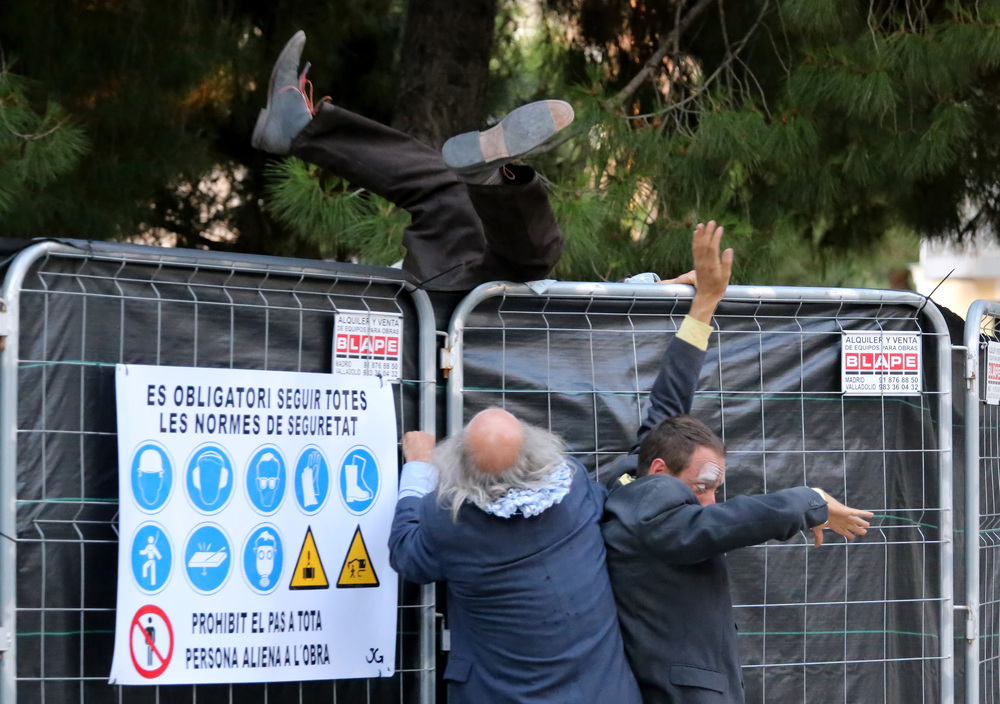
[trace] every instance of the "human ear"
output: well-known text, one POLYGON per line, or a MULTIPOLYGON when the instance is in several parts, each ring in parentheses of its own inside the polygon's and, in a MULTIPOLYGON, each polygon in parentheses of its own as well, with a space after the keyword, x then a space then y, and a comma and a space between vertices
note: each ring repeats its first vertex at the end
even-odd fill
POLYGON ((649 474, 669 474, 669 470, 664 460, 660 458, 655 458, 652 462, 650 466, 649 474))

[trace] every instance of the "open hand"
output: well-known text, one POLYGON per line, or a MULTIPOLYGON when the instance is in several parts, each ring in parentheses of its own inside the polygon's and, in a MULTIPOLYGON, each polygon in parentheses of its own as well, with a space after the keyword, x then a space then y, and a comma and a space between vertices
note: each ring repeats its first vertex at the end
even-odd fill
POLYGON ((720 254, 720 244, 723 233, 723 227, 717 227, 715 221, 711 221, 706 225, 699 222, 693 234, 692 249, 695 267, 696 293, 691 305, 690 316, 707 324, 711 324, 711 318, 718 303, 724 296, 730 280, 734 253, 730 247, 720 254))
POLYGON ((871 518, 875 515, 871 512, 851 508, 843 504, 827 494, 826 497, 828 504, 829 515, 827 523, 813 528, 815 537, 814 548, 823 545, 823 528, 828 528, 852 541, 857 535, 865 535, 870 524, 865 518, 871 518))

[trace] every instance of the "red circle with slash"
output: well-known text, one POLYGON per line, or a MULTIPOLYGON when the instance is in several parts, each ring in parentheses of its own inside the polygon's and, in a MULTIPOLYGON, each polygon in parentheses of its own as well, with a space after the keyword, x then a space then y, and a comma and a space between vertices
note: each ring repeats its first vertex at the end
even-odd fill
POLYGON ((151 679, 158 677, 165 671, 171 660, 174 644, 174 637, 171 623, 165 612, 156 605, 146 605, 139 609, 132 620, 129 633, 130 653, 132 660, 137 672, 144 678, 151 679), (153 616, 158 617, 165 625, 169 642, 165 656, 157 646, 155 634, 152 634, 141 625, 141 619, 149 614, 151 623, 153 616), (134 637, 136 629, 139 629, 143 637, 143 641, 150 650, 148 660, 158 659, 160 663, 157 667, 142 667, 136 657, 135 648, 136 641, 134 637))

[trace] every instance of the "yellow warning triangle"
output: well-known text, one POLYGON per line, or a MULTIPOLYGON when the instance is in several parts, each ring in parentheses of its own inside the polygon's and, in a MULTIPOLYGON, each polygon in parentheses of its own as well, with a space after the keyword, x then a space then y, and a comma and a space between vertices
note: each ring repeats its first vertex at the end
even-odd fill
POLYGON ((289 586, 290 590, 311 589, 328 589, 329 585, 315 541, 310 527, 308 527, 289 586))
POLYGON ((380 584, 371 561, 362 536, 359 525, 355 532, 343 564, 337 584, 337 588, 353 588, 376 587, 380 584))

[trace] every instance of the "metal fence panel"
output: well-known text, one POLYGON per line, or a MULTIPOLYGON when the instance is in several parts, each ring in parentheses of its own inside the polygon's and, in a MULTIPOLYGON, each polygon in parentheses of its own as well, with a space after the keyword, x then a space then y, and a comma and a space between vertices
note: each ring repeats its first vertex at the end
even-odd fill
MULTIPOLYGON (((823 487, 848 504, 872 509, 877 515, 867 536, 850 544, 828 533, 828 545, 813 551, 810 536, 731 552, 729 560, 749 702, 951 702, 954 697, 952 566, 951 344, 942 313, 924 298, 907 292, 731 287, 718 312, 693 412, 720 431, 729 451, 726 492, 745 494, 805 484, 823 487), (920 396, 846 397, 840 391, 840 333, 854 330, 918 332, 922 339, 924 371, 920 396)), ((563 437, 570 453, 596 474, 631 445, 660 355, 687 311, 690 287, 558 283, 539 293, 524 285, 490 284, 479 287, 456 309, 449 332, 450 362, 448 424, 453 433, 476 411, 496 404, 563 437)))
POLYGON ((979 300, 973 303, 966 316, 965 341, 967 359, 966 424, 966 531, 968 535, 966 557, 966 605, 976 617, 967 635, 966 658, 966 701, 970 704, 982 702, 1000 702, 1000 406, 986 403, 986 386, 988 375, 987 343, 998 342, 997 322, 1000 317, 1000 303, 979 300))
POLYGON ((43 242, 22 251, 6 270, 0 321, 0 467, 0 625, 0 703, 127 702, 423 702, 435 701, 435 588, 401 584, 396 675, 383 680, 160 687, 113 687, 108 685, 114 630, 118 497, 114 372, 116 363, 320 372, 330 372, 334 319, 338 310, 357 310, 399 314, 404 319, 403 378, 394 385, 399 429, 435 429, 435 339, 433 315, 427 295, 394 270, 296 260, 84 242, 43 242), (10 648, 5 650, 4 633, 11 633, 10 648))

